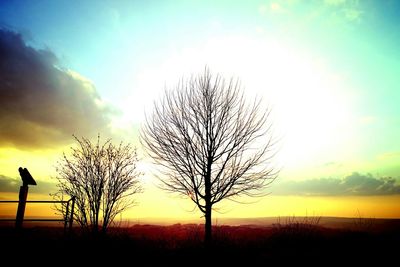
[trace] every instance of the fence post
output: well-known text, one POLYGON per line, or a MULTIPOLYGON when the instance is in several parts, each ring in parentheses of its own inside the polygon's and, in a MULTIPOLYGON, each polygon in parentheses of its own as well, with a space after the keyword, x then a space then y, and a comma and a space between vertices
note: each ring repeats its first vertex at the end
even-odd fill
POLYGON ((19 200, 17 212, 16 217, 16 228, 20 229, 22 227, 24 216, 25 209, 26 205, 26 201, 28 193, 28 186, 24 184, 25 185, 20 186, 19 196, 19 200))
MULTIPOLYGON (((69 220, 69 208, 70 200, 68 200, 67 203, 66 207, 66 211, 64 219, 64 232, 66 232, 67 227, 69 220)), ((60 204, 62 205, 65 203, 63 202, 60 204)))
POLYGON ((19 202, 16 217, 16 227, 17 229, 22 228, 26 203, 26 201, 28 193, 28 185, 36 185, 37 183, 26 168, 19 167, 18 171, 22 180, 23 184, 20 188, 19 195, 19 202))
POLYGON ((72 229, 74 215, 74 211, 75 201, 76 197, 74 196, 71 198, 72 202, 70 215, 69 222, 69 231, 73 230, 72 229))

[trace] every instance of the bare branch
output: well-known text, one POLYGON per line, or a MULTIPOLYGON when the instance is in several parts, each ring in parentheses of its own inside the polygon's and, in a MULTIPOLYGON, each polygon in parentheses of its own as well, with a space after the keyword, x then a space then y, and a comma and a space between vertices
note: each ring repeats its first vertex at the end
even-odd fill
MULTIPOLYGON (((81 227, 89 231, 98 232, 101 224, 102 232, 106 232, 108 227, 113 221, 116 215, 122 212, 134 204, 134 200, 130 197, 142 191, 138 178, 140 177, 141 173, 137 171, 136 163, 138 162, 136 151, 129 144, 125 145, 121 143, 117 146, 113 145, 110 139, 100 145, 100 136, 98 136, 96 145, 86 138, 80 139, 74 136, 78 144, 78 148, 71 148, 71 154, 68 158, 64 153, 62 159, 58 164, 57 170, 58 192, 55 196, 57 198, 63 198, 63 196, 76 197, 76 205, 78 212, 76 212, 74 218, 81 227)), ((59 211, 64 214, 66 210, 61 207, 59 211)))
POLYGON ((187 81, 180 81, 174 90, 166 91, 161 101, 155 103, 153 114, 147 118, 141 132, 141 142, 160 169, 160 179, 163 189, 189 197, 207 217, 211 217, 211 206, 226 198, 234 198, 242 195, 253 196, 263 195, 263 189, 277 177, 278 172, 272 167, 271 160, 274 154, 275 146, 271 131, 270 110, 261 111, 261 101, 256 99, 251 103, 246 102, 240 83, 237 79, 231 79, 227 81, 219 75, 213 76, 206 67, 204 74, 197 76, 193 76, 187 81))

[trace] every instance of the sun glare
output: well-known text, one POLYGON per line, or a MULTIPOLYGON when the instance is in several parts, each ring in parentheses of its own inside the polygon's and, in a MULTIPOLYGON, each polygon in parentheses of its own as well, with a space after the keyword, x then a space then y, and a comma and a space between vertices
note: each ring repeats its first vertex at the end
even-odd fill
POLYGON ((205 65, 227 77, 236 77, 240 78, 244 90, 250 98, 256 96, 261 97, 266 105, 271 105, 273 112, 272 119, 277 136, 282 140, 282 148, 279 161, 285 167, 290 168, 321 161, 329 161, 333 160, 329 155, 346 149, 346 142, 350 139, 351 131, 350 125, 351 115, 349 96, 345 94, 347 88, 343 85, 340 75, 331 72, 321 59, 281 42, 263 37, 251 38, 247 36, 230 36, 226 37, 211 38, 202 45, 175 51, 170 57, 165 60, 159 69, 150 68, 138 77, 137 87, 136 93, 127 99, 127 103, 132 103, 133 99, 143 99, 141 107, 126 104, 124 114, 135 117, 140 122, 144 117, 140 115, 140 109, 150 112, 155 96, 160 94, 165 87, 171 88, 183 77, 189 77, 194 73, 200 72, 205 65))

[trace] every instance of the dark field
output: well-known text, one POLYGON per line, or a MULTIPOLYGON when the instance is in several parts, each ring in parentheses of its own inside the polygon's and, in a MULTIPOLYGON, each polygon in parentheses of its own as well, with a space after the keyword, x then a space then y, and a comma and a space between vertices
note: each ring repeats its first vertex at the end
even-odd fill
POLYGON ((4 226, 0 228, 1 255, 2 263, 8 262, 12 265, 29 264, 49 265, 92 266, 96 265, 153 266, 224 266, 228 265, 259 266, 273 266, 280 264, 330 265, 335 264, 345 265, 352 264, 356 265, 376 263, 378 267, 387 264, 395 267, 400 249, 400 220, 355 221, 351 224, 343 224, 344 227, 334 227, 322 226, 319 220, 290 220, 266 227, 258 226, 214 226, 213 231, 214 242, 209 248, 205 248, 202 242, 203 234, 203 225, 193 224, 177 224, 169 226, 147 225, 138 225, 122 228, 112 228, 106 236, 93 236, 80 233, 78 228, 73 229, 72 233, 64 233, 63 228, 41 226, 27 227, 18 232, 12 227, 4 226))

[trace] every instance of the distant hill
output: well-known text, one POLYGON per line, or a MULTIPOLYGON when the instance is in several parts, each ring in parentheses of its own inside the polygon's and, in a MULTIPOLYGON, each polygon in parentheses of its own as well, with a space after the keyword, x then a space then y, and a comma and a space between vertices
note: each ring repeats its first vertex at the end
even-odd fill
MULTIPOLYGON (((367 228, 374 228, 381 229, 385 228, 396 229, 400 229, 400 219, 374 218, 359 218, 337 217, 309 217, 301 216, 291 217, 269 217, 247 218, 217 218, 212 221, 214 226, 222 225, 256 227, 273 227, 279 225, 284 225, 296 223, 299 224, 313 224, 328 228, 341 229, 352 229, 367 228)), ((173 224, 203 224, 205 220, 199 219, 182 219, 182 220, 175 218, 142 218, 140 219, 133 219, 124 221, 119 224, 122 226, 127 226, 141 224, 172 225, 173 224)))
MULTIPOLYGON (((358 218, 336 217, 307 217, 297 216, 295 217, 270 217, 248 218, 219 218, 213 219, 213 225, 216 226, 226 225, 233 226, 260 227, 272 227, 283 226, 291 224, 317 225, 328 228, 339 229, 355 229, 370 230, 375 229, 379 230, 386 229, 400 229, 400 219, 372 218, 358 218)), ((115 221, 115 226, 120 227, 129 227, 135 225, 157 225, 166 226, 176 224, 204 224, 204 220, 200 218, 198 219, 161 218, 139 218, 135 219, 130 219, 119 221, 115 221)), ((24 225, 29 226, 39 225, 56 226, 62 225, 62 222, 24 222, 24 225)), ((0 226, 5 225, 13 225, 14 222, 7 221, 2 221, 2 219, 12 219, 14 218, 0 216, 0 226)), ((50 218, 54 219, 55 217, 40 217, 46 219, 50 218)), ((28 220, 31 217, 27 216, 28 220)))

